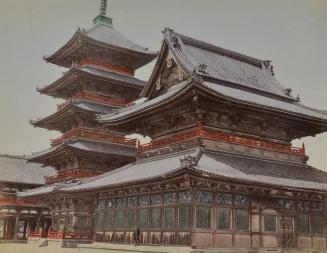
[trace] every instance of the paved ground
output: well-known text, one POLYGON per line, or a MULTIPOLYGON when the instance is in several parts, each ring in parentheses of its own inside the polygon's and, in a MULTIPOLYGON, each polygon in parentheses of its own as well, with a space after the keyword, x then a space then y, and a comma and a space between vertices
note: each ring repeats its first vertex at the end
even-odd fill
POLYGON ((73 249, 65 248, 61 248, 50 246, 52 247, 37 247, 33 245, 22 244, 18 243, 6 243, 4 244, 0 244, 0 253, 144 253, 171 253, 187 253, 190 251, 189 248, 183 247, 176 247, 154 246, 139 246, 135 247, 131 245, 102 244, 89 245, 85 248, 71 248, 73 249), (91 246, 92 248, 88 247, 91 246))

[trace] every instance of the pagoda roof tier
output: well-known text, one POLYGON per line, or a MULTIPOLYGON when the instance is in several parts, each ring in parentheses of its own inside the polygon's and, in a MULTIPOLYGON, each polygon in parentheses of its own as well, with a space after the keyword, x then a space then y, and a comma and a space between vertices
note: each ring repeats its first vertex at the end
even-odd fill
POLYGON ((89 121, 95 121, 95 114, 103 114, 111 112, 115 107, 111 105, 107 105, 102 103, 98 103, 90 101, 83 99, 79 99, 77 100, 69 100, 57 106, 58 110, 54 113, 44 118, 39 119, 35 120, 31 120, 30 123, 35 127, 39 127, 44 128, 50 130, 57 130, 63 132, 66 128, 65 126, 71 123, 73 125, 83 117, 89 121))
POLYGON ((67 193, 96 191, 121 187, 130 187, 133 185, 155 182, 159 180, 172 178, 182 174, 194 174, 198 176, 213 179, 220 181, 227 181, 230 183, 238 183, 260 186, 267 188, 291 190, 309 190, 327 192, 327 173, 307 165, 279 162, 274 160, 253 158, 249 156, 234 155, 202 149, 189 149, 181 152, 139 160, 135 162, 93 178, 85 180, 78 184, 72 184, 63 186, 56 189, 52 187, 43 187, 24 193, 20 193, 20 197, 28 197, 39 196, 53 192, 62 192, 67 193))
POLYGON ((61 158, 66 158, 68 153, 76 155, 78 157, 86 158, 101 159, 101 163, 108 163, 108 167, 110 167, 109 164, 115 163, 115 165, 122 166, 118 164, 126 164, 126 160, 128 162, 135 160, 135 156, 137 151, 136 147, 132 145, 112 142, 100 140, 85 138, 83 136, 79 136, 79 137, 66 140, 61 143, 43 151, 35 153, 26 158, 30 161, 42 164, 46 166, 51 164, 53 166, 57 164, 61 163, 61 158))
POLYGON ((103 87, 111 87, 115 88, 119 85, 124 87, 131 92, 136 93, 132 98, 136 98, 144 87, 146 83, 143 81, 131 76, 110 71, 90 66, 74 66, 59 79, 53 83, 47 86, 37 89, 40 93, 52 96, 57 98, 61 98, 66 99, 74 94, 82 88, 81 85, 85 88, 92 83, 92 85, 97 82, 103 87), (93 82, 89 82, 90 79, 93 82))
POLYGON ((157 56, 157 52, 151 51, 132 42, 114 28, 110 19, 105 18, 97 18, 92 28, 87 30, 78 29, 73 36, 68 42, 52 55, 44 57, 46 61, 65 67, 70 67, 73 62, 79 62, 87 55, 106 62, 133 70, 143 66, 153 60, 157 56))
POLYGON ((31 185, 36 186, 45 184, 44 177, 51 176, 55 175, 55 169, 51 167, 41 167, 39 164, 30 162, 25 158, 27 157, 19 156, 8 155, 0 154, 0 183, 13 183, 18 184, 31 185))

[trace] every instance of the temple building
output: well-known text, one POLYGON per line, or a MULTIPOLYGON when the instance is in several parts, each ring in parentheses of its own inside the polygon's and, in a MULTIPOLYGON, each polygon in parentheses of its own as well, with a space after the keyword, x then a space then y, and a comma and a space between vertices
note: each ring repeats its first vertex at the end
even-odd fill
POLYGON ((58 175, 47 179, 48 185, 19 194, 21 198, 42 201, 52 212, 52 227, 48 235, 49 241, 62 243, 69 242, 88 242, 133 243, 133 230, 140 228, 142 244, 183 245, 198 248, 268 249, 273 250, 291 248, 322 250, 326 249, 327 199, 327 172, 315 168, 307 164, 308 158, 303 147, 292 147, 292 140, 327 132, 327 112, 305 106, 291 91, 276 80, 271 62, 254 58, 200 41, 166 28, 163 32, 163 40, 156 64, 149 80, 145 83, 133 77, 134 70, 155 58, 157 54, 128 41, 113 28, 111 19, 105 16, 104 8, 89 31, 78 30, 69 42, 46 60, 55 64, 71 68, 60 80, 38 91, 45 94, 67 99, 57 112, 45 118, 31 122, 36 126, 57 130, 64 133, 62 137, 52 141, 52 148, 32 155, 28 160, 57 168, 58 175), (151 137, 151 142, 143 144, 126 138, 130 133, 151 137))
POLYGON ((18 193, 43 186, 45 183, 44 177, 55 175, 55 170, 50 167, 42 167, 38 164, 34 163, 29 163, 25 158, 20 156, 6 155, 1 154, 0 157, 0 241, 17 240, 26 240, 28 235, 29 231, 40 231, 37 235, 38 237, 44 236, 51 224, 51 212, 43 205, 41 201, 24 199, 17 199, 18 193))

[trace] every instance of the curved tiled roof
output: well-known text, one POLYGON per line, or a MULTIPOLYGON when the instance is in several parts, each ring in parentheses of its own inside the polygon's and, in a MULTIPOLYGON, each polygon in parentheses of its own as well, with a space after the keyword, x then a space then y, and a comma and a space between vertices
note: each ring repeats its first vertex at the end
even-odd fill
MULTIPOLYGON (((305 164, 299 164, 283 162, 267 159, 253 159, 252 157, 229 154, 221 152, 206 150, 202 151, 198 149, 195 148, 167 155, 161 155, 156 157, 143 159, 114 170, 101 175, 83 180, 77 184, 65 185, 58 187, 57 191, 68 192, 72 192, 87 191, 122 185, 129 185, 135 183, 144 182, 149 180, 167 177, 183 169, 180 159, 189 156, 196 157, 196 163, 189 169, 201 174, 205 173, 213 177, 218 177, 222 179, 231 180, 237 182, 241 181, 248 184, 254 183, 274 187, 281 187, 287 189, 327 191, 327 172, 319 170, 305 164)), ((34 190, 23 194, 27 197, 37 194, 34 190)))
MULTIPOLYGON (((157 107, 164 103, 169 99, 172 100, 184 91, 191 86, 205 90, 211 93, 215 96, 219 96, 240 103, 246 103, 252 106, 259 107, 270 110, 275 110, 294 115, 322 121, 327 121, 327 113, 322 110, 318 110, 304 105, 287 93, 285 88, 274 78, 272 71, 268 62, 234 52, 176 33, 169 29, 164 29, 164 43, 157 64, 161 63, 164 56, 165 44, 173 54, 177 63, 187 73, 190 80, 177 85, 175 89, 170 89, 165 93, 153 98, 152 96, 144 97, 142 102, 116 111, 113 113, 98 116, 99 121, 109 123, 118 121, 152 108, 157 107), (192 81, 194 77, 198 80, 195 82, 192 81)), ((143 90, 142 95, 148 94, 153 84, 153 77, 160 68, 156 67, 147 85, 143 90)))
MULTIPOLYGON (((39 92, 47 94, 53 92, 54 92, 64 86, 79 85, 74 82, 67 81, 68 79, 76 74, 79 75, 86 75, 92 78, 101 78, 105 81, 103 81, 104 86, 107 83, 117 83, 140 90, 145 86, 146 82, 136 78, 135 77, 106 70, 89 66, 82 67, 74 66, 66 73, 60 78, 58 80, 47 86, 37 89, 39 92)), ((57 97, 67 98, 59 93, 57 97)))
POLYGON ((115 28, 111 25, 103 22, 97 22, 91 29, 83 31, 81 31, 82 34, 96 41, 106 44, 113 45, 117 47, 135 51, 138 52, 151 55, 155 55, 158 53, 151 51, 148 50, 148 49, 136 44, 128 39, 118 31, 114 29, 115 28))
POLYGON ((170 49, 175 56, 177 60, 188 72, 192 72, 202 65, 203 70, 196 72, 204 78, 212 78, 213 80, 222 81, 253 90, 257 90, 262 92, 271 94, 294 100, 290 95, 286 95, 285 89, 274 77, 270 66, 270 62, 257 59, 219 47, 176 33, 169 29, 164 29, 164 37, 170 49))
POLYGON ((235 88, 210 82, 203 82, 201 83, 195 83, 188 85, 182 85, 179 87, 152 99, 144 99, 141 103, 120 109, 116 110, 112 113, 102 115, 98 115, 98 120, 102 122, 113 122, 118 121, 121 119, 129 117, 138 113, 138 114, 155 107, 160 106, 169 99, 169 101, 180 95, 186 88, 190 89, 191 85, 214 94, 214 96, 219 96, 227 99, 231 99, 237 102, 246 103, 251 106, 258 106, 270 110, 276 110, 295 115, 323 121, 327 121, 327 114, 323 111, 308 107, 299 102, 274 98, 235 88))
POLYGON ((70 67, 71 61, 69 60, 64 63, 59 63, 62 58, 68 57, 67 59, 79 48, 83 45, 87 44, 90 46, 97 48, 102 48, 110 50, 119 52, 121 54, 125 54, 135 57, 131 66, 132 69, 136 69, 148 63, 153 60, 157 56, 157 52, 148 50, 149 49, 140 46, 126 38, 126 37, 116 30, 114 29, 113 25, 107 22, 103 21, 97 21, 91 29, 85 30, 78 29, 69 41, 53 54, 49 56, 45 56, 44 59, 47 61, 67 67, 70 67))
POLYGON ((242 102, 249 103, 253 105, 258 105, 265 108, 269 109, 273 109, 286 112, 309 117, 321 120, 327 121, 327 113, 321 110, 314 109, 304 105, 300 102, 277 99, 257 94, 252 92, 246 91, 239 89, 218 84, 209 82, 203 82, 202 86, 206 89, 208 89, 216 94, 242 102))
POLYGON ((58 110, 52 114, 48 116, 43 118, 39 118, 36 120, 31 120, 30 123, 35 126, 45 125, 57 120, 59 116, 60 117, 64 117, 66 112, 70 111, 71 110, 80 110, 84 111, 88 113, 99 114, 107 114, 113 111, 115 109, 111 106, 99 103, 97 103, 82 99, 78 99, 77 101, 73 100, 69 101, 69 104, 64 108, 60 110, 58 110))
POLYGON ((0 157, 0 181, 5 182, 25 184, 34 185, 41 185, 45 184, 44 177, 52 176, 56 174, 55 169, 51 167, 41 167, 41 165, 36 163, 28 162, 26 158, 21 156, 5 155, 1 154, 0 157))
POLYGON ((90 152, 103 154, 108 155, 127 156, 134 157, 136 153, 136 147, 128 145, 118 144, 120 143, 107 142, 95 140, 85 139, 77 136, 77 138, 63 142, 63 143, 42 151, 34 153, 33 152, 31 156, 27 157, 28 160, 35 161, 39 158, 53 154, 54 154, 61 150, 66 149, 71 149, 90 152))

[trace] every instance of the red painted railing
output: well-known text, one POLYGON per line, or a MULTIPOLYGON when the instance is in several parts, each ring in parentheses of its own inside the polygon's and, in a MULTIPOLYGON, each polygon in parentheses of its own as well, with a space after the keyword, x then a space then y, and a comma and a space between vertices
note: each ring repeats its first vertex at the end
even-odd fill
POLYGON ((57 106, 57 110, 61 110, 65 108, 69 105, 72 100, 79 100, 84 99, 90 101, 104 104, 109 105, 123 107, 127 106, 131 102, 123 99, 113 97, 109 97, 96 94, 92 93, 84 92, 80 92, 76 94, 63 103, 58 105, 57 106))
POLYGON ((49 230, 48 235, 48 239, 64 239, 64 231, 49 230))
POLYGON ((57 175, 48 177, 45 177, 45 180, 46 184, 51 184, 56 182, 65 181, 63 180, 78 179, 83 178, 96 176, 105 173, 100 171, 95 171, 76 169, 71 170, 59 171, 57 175))
POLYGON ((41 230, 39 231, 29 231, 28 234, 28 238, 46 238, 47 236, 46 232, 45 230, 41 231, 41 230))
POLYGON ((107 70, 122 73, 127 75, 134 76, 134 71, 133 69, 120 66, 97 60, 92 58, 85 58, 80 61, 80 66, 93 66, 101 68, 107 70))
POLYGON ((41 238, 41 232, 37 231, 29 231, 28 236, 28 238, 41 238))
POLYGON ((42 203, 40 201, 36 200, 28 200, 14 199, 4 198, 0 198, 0 206, 34 206, 38 207, 41 206, 42 203))
POLYGON ((139 145, 139 150, 144 151, 149 150, 163 146, 177 143, 196 138, 202 138, 217 141, 225 142, 230 143, 256 148, 276 151, 281 152, 294 154, 305 155, 305 151, 304 144, 302 148, 294 147, 290 146, 292 145, 281 144, 265 141, 242 137, 237 136, 214 131, 205 130, 200 124, 198 127, 190 131, 179 134, 174 135, 168 138, 152 141, 148 143, 139 145))
POLYGON ((54 146, 63 143, 64 141, 74 139, 79 137, 94 140, 104 141, 122 144, 126 145, 135 146, 137 145, 138 140, 136 139, 127 138, 121 135, 118 135, 110 133, 92 130, 88 129, 81 128, 77 128, 67 132, 60 137, 56 139, 51 139, 50 141, 52 146, 54 146))

